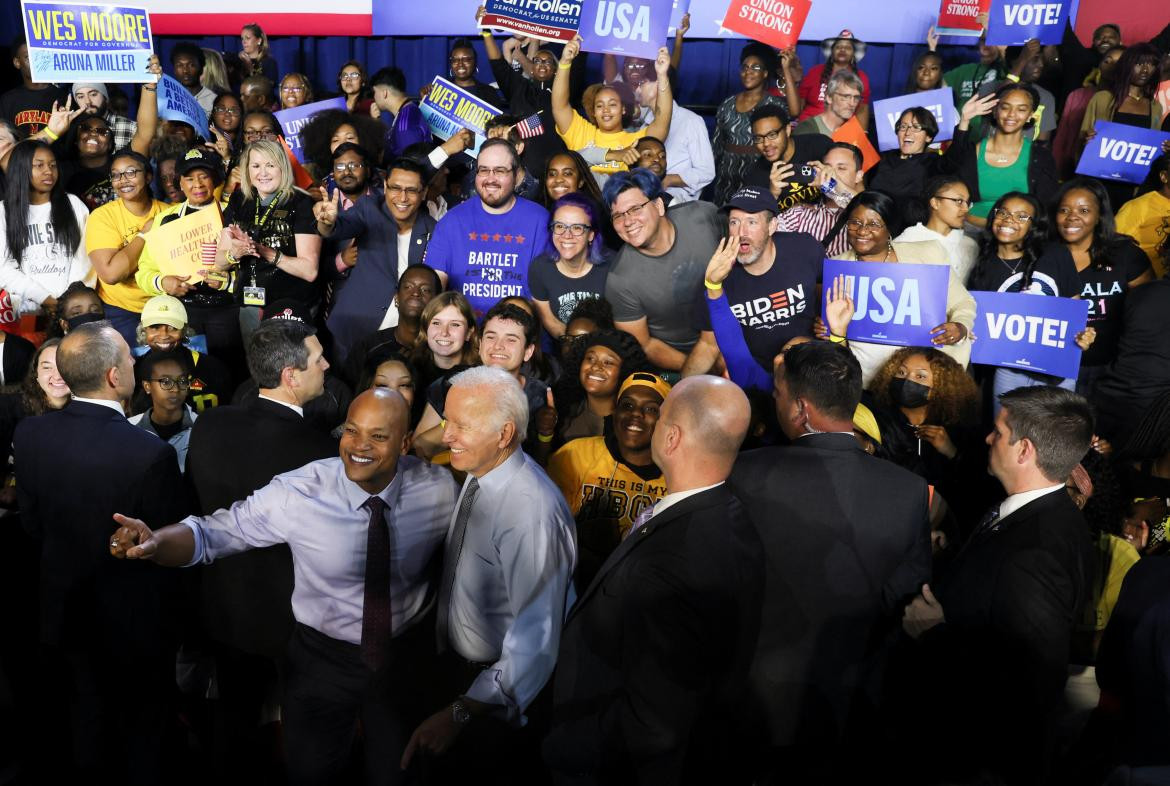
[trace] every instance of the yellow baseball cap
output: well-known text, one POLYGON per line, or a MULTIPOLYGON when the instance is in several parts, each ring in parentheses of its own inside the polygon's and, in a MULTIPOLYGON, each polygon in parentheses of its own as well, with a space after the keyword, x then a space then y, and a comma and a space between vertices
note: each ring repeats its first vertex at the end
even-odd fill
POLYGON ((671 385, 657 375, 646 372, 635 372, 627 377, 622 383, 618 391, 618 399, 629 387, 640 386, 647 387, 656 391, 664 400, 671 389, 671 385))

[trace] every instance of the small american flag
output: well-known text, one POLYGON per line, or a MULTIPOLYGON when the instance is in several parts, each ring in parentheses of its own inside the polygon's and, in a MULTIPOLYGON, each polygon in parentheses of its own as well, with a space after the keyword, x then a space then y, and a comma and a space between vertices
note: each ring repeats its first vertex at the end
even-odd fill
POLYGON ((521 138, 526 139, 538 136, 544 133, 544 129, 538 112, 518 122, 515 127, 521 138))

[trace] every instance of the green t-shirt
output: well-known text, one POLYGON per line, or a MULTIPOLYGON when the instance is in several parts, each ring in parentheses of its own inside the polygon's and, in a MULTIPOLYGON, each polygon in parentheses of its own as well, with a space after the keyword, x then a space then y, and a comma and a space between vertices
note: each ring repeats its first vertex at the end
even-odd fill
POLYGON ((949 71, 944 74, 944 81, 953 91, 956 110, 960 112, 963 106, 978 90, 984 84, 1001 80, 1004 76, 997 65, 987 66, 977 62, 965 64, 949 71))

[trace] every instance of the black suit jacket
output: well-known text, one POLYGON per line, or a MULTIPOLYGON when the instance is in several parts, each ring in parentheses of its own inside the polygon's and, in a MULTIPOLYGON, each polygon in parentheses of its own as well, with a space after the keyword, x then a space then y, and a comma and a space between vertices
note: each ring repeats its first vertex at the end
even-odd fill
POLYGON ((1094 571, 1093 550, 1083 516, 1062 488, 1033 501, 1001 520, 994 532, 973 535, 933 588, 947 620, 922 636, 923 684, 947 685, 946 691, 927 690, 938 702, 936 717, 949 719, 947 736, 966 750, 959 753, 998 770, 1012 782, 1033 782, 1044 769, 1044 728, 1062 699, 1073 630, 1089 597, 1094 571))
POLYGON ((41 543, 41 639, 77 650, 121 653, 122 658, 163 653, 171 640, 169 626, 176 585, 175 573, 152 563, 117 560, 109 554, 109 540, 118 527, 111 517, 116 511, 158 526, 178 521, 187 513, 187 501, 174 448, 155 435, 130 424, 122 414, 100 405, 74 401, 61 410, 22 420, 16 430, 13 447, 17 471, 17 488, 24 524, 41 543))
POLYGON ((796 772, 810 765, 819 779, 849 758, 827 753, 862 722, 855 711, 875 689, 888 642, 898 629, 902 607, 929 579, 931 565, 927 488, 921 477, 863 452, 852 435, 830 433, 804 436, 788 447, 759 449, 741 454, 729 479, 733 490, 743 501, 763 543, 767 572, 760 637, 752 667, 753 700, 761 717, 759 743, 772 749, 767 760, 796 772))
POLYGON ((730 718, 740 710, 749 661, 758 631, 760 597, 764 573, 760 544, 737 499, 723 485, 682 500, 631 534, 611 555, 571 611, 563 633, 554 684, 554 726, 545 743, 545 758, 556 771, 583 775, 597 783, 731 783, 735 764, 730 718))
MULTIPOLYGON (((277 475, 337 454, 337 441, 309 425, 289 407, 258 397, 246 404, 214 408, 200 416, 193 426, 189 445, 186 475, 194 487, 200 510, 204 515, 230 506, 266 485, 277 475)), ((251 653, 280 657, 293 623, 290 600, 293 583, 291 553, 286 545, 279 545, 246 552, 205 566, 202 579, 203 618, 209 633, 218 641, 251 653)))

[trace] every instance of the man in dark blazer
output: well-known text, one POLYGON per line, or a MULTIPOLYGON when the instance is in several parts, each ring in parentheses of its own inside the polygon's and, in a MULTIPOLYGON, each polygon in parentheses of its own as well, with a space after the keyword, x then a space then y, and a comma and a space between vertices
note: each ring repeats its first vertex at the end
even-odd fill
MULTIPOLYGON (((258 397, 244 404, 219 407, 200 415, 192 429, 185 474, 194 487, 198 513, 205 515, 228 507, 268 484, 275 476, 337 453, 337 441, 304 421, 304 406, 322 394, 327 363, 313 328, 296 318, 266 318, 248 339, 247 355, 249 369, 260 390, 258 397)), ((275 694, 277 661, 282 657, 294 623, 291 608, 293 577, 291 553, 285 544, 250 551, 204 566, 200 572, 203 625, 214 643, 220 699, 216 704, 215 760, 218 770, 247 778, 248 760, 266 750, 256 737, 256 719, 263 703, 275 694)))
MULTIPOLYGON (((333 361, 341 368, 351 347, 359 340, 382 327, 399 278, 408 266, 422 263, 436 222, 429 214, 425 204, 428 179, 424 166, 410 159, 400 158, 392 162, 385 179, 385 195, 382 200, 373 195, 360 197, 349 210, 340 210, 339 194, 316 203, 314 210, 320 235, 335 241, 355 239, 357 262, 340 273, 341 278, 334 282, 332 305, 326 323, 332 338, 333 361), (408 234, 406 259, 400 253, 400 241, 408 234)), ((393 318, 386 326, 398 323, 393 318)), ((322 262, 333 266, 332 259, 322 262)))
POLYGON ((902 608, 931 576, 927 486, 919 476, 866 453, 853 435, 852 419, 863 389, 860 366, 847 348, 821 341, 790 347, 774 379, 777 417, 791 445, 746 452, 737 461, 729 482, 734 493, 742 499, 763 544, 767 575, 760 639, 752 665, 753 712, 759 720, 752 732, 759 746, 758 778, 767 783, 773 780, 826 783, 845 776, 850 762, 871 766, 863 755, 839 756, 840 744, 847 739, 863 743, 873 732, 872 713, 882 662, 897 631, 902 608))
MULTIPOLYGON (((167 626, 175 596, 173 578, 155 566, 121 564, 109 558, 110 541, 116 527, 111 515, 130 508, 144 516, 180 517, 189 512, 175 452, 166 441, 127 422, 121 405, 134 391, 133 363, 128 345, 107 321, 82 324, 63 339, 57 350, 57 368, 75 397, 65 408, 23 420, 16 429, 13 450, 18 465, 17 490, 24 524, 41 544, 41 638, 61 660, 61 682, 46 689, 62 688, 69 699, 58 707, 73 732, 72 772, 61 781, 164 783, 161 762, 162 738, 174 692, 174 636, 167 626), (115 676, 128 670, 136 675, 136 689, 126 692, 115 676), (110 755, 131 739, 136 740, 133 757, 110 755)), ((69 740, 68 729, 44 731, 69 740)), ((61 760, 42 763, 51 770, 64 765, 61 760)))
POLYGON ((652 456, 666 479, 667 495, 636 520, 628 538, 612 553, 571 611, 563 634, 554 685, 553 727, 543 746, 546 763, 575 783, 736 783, 741 755, 735 722, 744 707, 747 671, 757 634, 764 569, 759 540, 725 481, 748 426, 751 410, 742 390, 723 379, 697 375, 679 382, 664 401, 652 441, 652 456))
POLYGON ((927 585, 906 611, 902 626, 920 645, 917 675, 924 701, 920 712, 915 749, 938 759, 930 775, 959 777, 977 770, 990 770, 1010 783, 1042 783, 1051 754, 1052 722, 1061 704, 1069 660, 1072 632, 1090 595, 1094 558, 1086 523, 1063 485, 1089 448, 1093 434, 1092 410, 1085 398, 1057 387, 1018 388, 999 397, 1002 407, 989 437, 989 470, 1001 483, 1009 496, 991 510, 933 587, 927 585))

